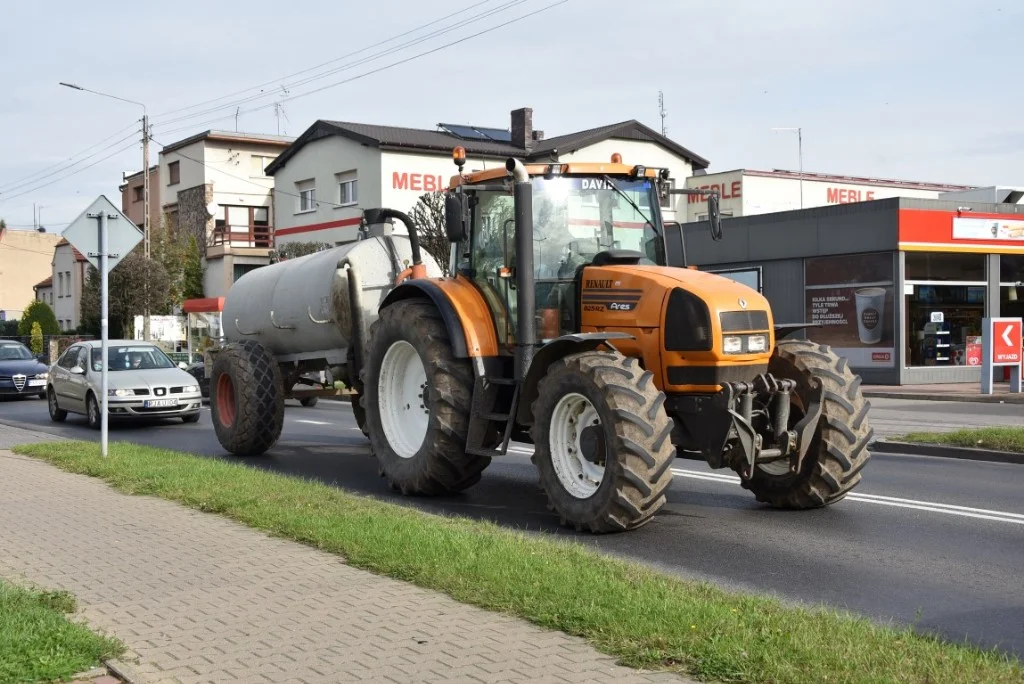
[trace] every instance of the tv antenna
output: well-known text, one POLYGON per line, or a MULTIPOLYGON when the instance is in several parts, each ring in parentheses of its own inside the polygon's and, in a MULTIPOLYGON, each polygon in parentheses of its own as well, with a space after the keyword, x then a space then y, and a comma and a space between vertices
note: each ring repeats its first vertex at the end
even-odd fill
POLYGON ((659 104, 659 113, 661 120, 661 133, 663 136, 667 136, 667 129, 665 123, 667 113, 664 107, 664 99, 663 92, 659 90, 658 96, 659 104))
MULTIPOLYGON (((281 118, 283 117, 286 123, 290 123, 283 107, 280 102, 275 102, 275 114, 277 121, 277 134, 281 135, 281 118)), ((290 91, 282 84, 280 88, 286 98, 290 95, 290 91)))

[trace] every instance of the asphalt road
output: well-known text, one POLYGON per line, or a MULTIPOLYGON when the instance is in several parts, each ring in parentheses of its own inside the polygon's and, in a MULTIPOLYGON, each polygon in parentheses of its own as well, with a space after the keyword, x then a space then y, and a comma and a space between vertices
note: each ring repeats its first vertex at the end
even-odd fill
MULTIPOLYGON (((865 471, 863 484, 843 502, 820 511, 779 512, 757 504, 732 475, 689 460, 677 460, 668 506, 649 525, 630 533, 601 536, 580 535, 560 528, 547 510, 526 445, 517 445, 507 458, 493 461, 479 484, 461 495, 441 498, 403 498, 387 490, 346 403, 322 401, 312 409, 289 403, 282 439, 272 452, 248 463, 278 472, 318 479, 353 491, 431 511, 486 519, 517 529, 544 530, 576 539, 608 553, 639 560, 680 576, 709 580, 728 588, 774 594, 789 601, 838 606, 882 620, 910 624, 956 641, 966 640, 1024 655, 1024 466, 912 456, 876 454, 865 471)), ((874 399, 872 420, 882 435, 916 429, 949 429, 958 425, 1021 423, 1024 406, 874 399)), ((112 427, 111 439, 188 450, 205 455, 226 457, 213 432, 207 410, 195 426, 174 422, 112 427)), ((51 424, 43 400, 0 403, 0 422, 70 438, 99 439, 81 417, 70 416, 65 424, 51 424)))

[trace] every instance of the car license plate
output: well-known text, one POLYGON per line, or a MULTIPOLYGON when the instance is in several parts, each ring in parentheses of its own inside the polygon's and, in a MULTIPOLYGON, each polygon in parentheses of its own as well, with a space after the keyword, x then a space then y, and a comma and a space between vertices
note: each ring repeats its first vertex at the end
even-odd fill
POLYGON ((27 384, 31 387, 36 387, 43 386, 47 383, 45 379, 30 379, 27 384))
POLYGON ((144 402, 144 407, 147 408, 170 407, 174 407, 178 405, 178 401, 175 399, 159 399, 155 400, 148 400, 144 402))

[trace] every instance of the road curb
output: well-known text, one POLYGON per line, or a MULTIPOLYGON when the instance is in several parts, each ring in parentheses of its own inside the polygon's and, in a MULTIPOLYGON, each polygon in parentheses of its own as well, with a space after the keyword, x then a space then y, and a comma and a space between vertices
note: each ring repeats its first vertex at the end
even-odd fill
POLYGON ((878 440, 869 445, 868 450, 879 453, 917 455, 980 461, 1017 464, 1024 465, 1024 453, 1020 453, 932 444, 903 442, 886 440, 878 440))
POLYGON ((865 398, 875 398, 898 399, 921 401, 930 401, 1009 404, 1024 404, 1024 394, 1015 394, 1005 393, 988 395, 974 394, 959 394, 939 395, 915 394, 881 390, 872 390, 862 389, 862 393, 865 398))

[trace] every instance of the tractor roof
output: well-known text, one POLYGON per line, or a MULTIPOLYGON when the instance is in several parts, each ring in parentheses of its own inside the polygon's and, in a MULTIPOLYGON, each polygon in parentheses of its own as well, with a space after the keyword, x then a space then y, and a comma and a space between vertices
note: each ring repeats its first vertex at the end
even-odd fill
MULTIPOLYGON (((584 176, 603 175, 654 178, 658 177, 659 169, 655 167, 636 166, 615 162, 577 162, 567 163, 526 164, 525 167, 530 176, 584 176)), ((469 185, 509 177, 505 168, 496 168, 487 170, 453 176, 450 181, 449 189, 453 189, 461 185, 469 185)))

